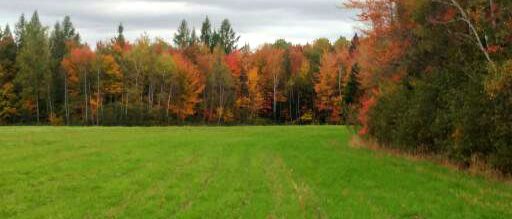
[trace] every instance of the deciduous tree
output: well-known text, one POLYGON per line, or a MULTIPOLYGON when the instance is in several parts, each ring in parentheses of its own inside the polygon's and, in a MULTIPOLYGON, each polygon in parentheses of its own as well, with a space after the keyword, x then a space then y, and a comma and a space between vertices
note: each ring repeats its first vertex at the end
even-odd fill
POLYGON ((200 95, 204 88, 204 85, 200 83, 201 81, 201 77, 199 72, 195 66, 189 61, 184 58, 182 54, 174 53, 173 58, 176 65, 177 71, 173 78, 171 87, 170 92, 172 97, 171 98, 170 110, 174 114, 182 121, 188 117, 195 114, 195 108, 197 104, 202 100, 200 95))

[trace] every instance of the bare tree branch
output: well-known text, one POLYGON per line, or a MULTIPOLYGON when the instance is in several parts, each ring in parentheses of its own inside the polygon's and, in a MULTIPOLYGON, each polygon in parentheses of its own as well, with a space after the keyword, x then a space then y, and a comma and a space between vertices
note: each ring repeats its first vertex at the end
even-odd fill
POLYGON ((451 1, 453 6, 457 8, 462 17, 461 19, 467 24, 471 31, 477 41, 477 44, 485 56, 487 60, 491 65, 494 69, 494 63, 482 42, 481 38, 478 33, 475 27, 471 21, 467 13, 466 12, 456 0, 449 0, 451 1))
MULTIPOLYGON (((468 27, 474 39, 472 40, 479 48, 484 55, 487 61, 491 65, 493 69, 497 69, 496 68, 495 64, 483 43, 482 39, 478 33, 478 32, 475 27, 468 14, 462 7, 457 0, 432 0, 432 2, 434 2, 451 6, 457 9, 460 14, 461 17, 457 18, 456 21, 461 21, 467 24, 468 27)), ((445 24, 449 23, 451 22, 445 22, 447 23, 445 24)))

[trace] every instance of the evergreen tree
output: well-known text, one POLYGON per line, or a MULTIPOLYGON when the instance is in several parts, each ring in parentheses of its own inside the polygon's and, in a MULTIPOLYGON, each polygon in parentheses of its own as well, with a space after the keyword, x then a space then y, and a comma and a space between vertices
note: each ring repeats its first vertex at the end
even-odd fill
POLYGON ((175 33, 173 42, 178 48, 182 49, 187 47, 191 41, 191 32, 188 26, 188 24, 186 20, 182 20, 178 28, 177 33, 175 33))
POLYGON ((189 42, 189 46, 192 46, 198 43, 199 41, 199 40, 197 36, 195 28, 194 27, 191 33, 190 41, 189 42))
POLYGON ((71 19, 69 16, 65 16, 62 22, 62 29, 64 38, 68 40, 72 40, 76 42, 80 42, 80 36, 78 32, 76 30, 72 22, 71 23, 71 19))
MULTIPOLYGON (((76 45, 80 44, 80 37, 73 25, 69 16, 65 16, 62 22, 57 22, 54 27, 49 39, 51 56, 51 63, 52 82, 51 87, 52 89, 51 98, 55 107, 54 113, 61 113, 64 109, 64 103, 66 94, 65 87, 66 80, 65 75, 61 68, 61 63, 65 55, 69 53, 69 48, 68 44, 71 43, 76 45)), ((53 117, 56 115, 50 115, 53 117)))
MULTIPOLYGON (((339 39, 335 41, 333 45, 335 50, 340 51, 345 49, 350 45, 350 41, 349 41, 344 37, 342 36, 338 38, 339 39)), ((357 37, 357 34, 356 35, 357 37)))
POLYGON ((6 26, 2 32, 0 39, 0 65, 1 65, 10 72, 12 73, 12 76, 14 76, 15 68, 15 62, 17 50, 16 44, 9 25, 6 25, 6 26))
POLYGON ((202 23, 200 40, 205 46, 209 47, 211 51, 213 51, 214 45, 212 39, 213 41, 213 36, 211 23, 208 17, 206 17, 203 23, 202 23))
POLYGON ((359 67, 357 63, 352 67, 344 92, 344 103, 347 105, 351 105, 357 103, 359 90, 360 85, 358 77, 359 71, 359 67))
POLYGON ((40 22, 37 10, 33 15, 30 22, 26 24, 20 37, 23 39, 21 48, 17 56, 16 61, 19 71, 15 79, 15 84, 19 87, 21 102, 28 115, 32 117, 34 110, 36 114, 36 120, 39 124, 41 115, 41 101, 45 101, 47 112, 53 112, 50 95, 50 84, 51 78, 49 60, 50 62, 50 53, 48 44, 47 29, 40 22))
MULTIPOLYGON (((360 85, 358 76, 360 69, 358 63, 354 63, 351 68, 351 70, 344 92, 344 103, 349 106, 358 102, 359 89, 360 85)), ((354 58, 355 55, 358 48, 359 42, 359 38, 357 34, 355 34, 350 44, 349 50, 349 54, 350 58, 354 58)))
POLYGON ((125 37, 124 34, 124 27, 122 23, 120 23, 118 27, 118 34, 116 38, 115 39, 116 43, 122 47, 124 47, 126 43, 125 37))
POLYGON ((283 49, 283 50, 287 50, 292 44, 288 42, 284 39, 278 39, 278 41, 277 39, 273 45, 274 48, 283 49))
POLYGON ((237 36, 235 31, 233 29, 228 19, 224 19, 218 33, 217 32, 218 41, 216 41, 217 44, 221 46, 224 50, 225 53, 228 54, 237 49, 237 44, 239 40, 240 36, 237 36))
POLYGON ((6 25, 4 31, 0 31, 1 32, 0 41, 0 124, 12 123, 17 114, 16 101, 16 96, 14 88, 13 81, 16 72, 15 63, 17 48, 9 26, 10 25, 6 25))
POLYGON ((355 53, 359 44, 359 38, 357 33, 356 33, 353 38, 350 44, 349 52, 350 56, 354 56, 355 53))
POLYGON ((19 19, 18 22, 15 27, 15 33, 16 43, 19 49, 22 47, 24 35, 26 27, 26 21, 25 16, 26 15, 22 14, 19 19))
POLYGON ((212 53, 218 45, 221 45, 221 38, 219 32, 216 30, 214 30, 212 34, 212 37, 210 47, 212 53))

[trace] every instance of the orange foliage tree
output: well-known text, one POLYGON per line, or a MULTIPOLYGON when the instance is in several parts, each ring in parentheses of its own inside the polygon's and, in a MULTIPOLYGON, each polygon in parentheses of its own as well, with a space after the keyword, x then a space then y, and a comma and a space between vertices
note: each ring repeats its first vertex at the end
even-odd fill
POLYGON ((341 85, 345 70, 342 66, 339 55, 335 53, 328 53, 323 55, 320 67, 320 71, 317 75, 317 83, 315 84, 316 100, 316 105, 319 111, 324 113, 327 117, 327 121, 331 123, 339 123, 340 119, 342 103, 342 89, 341 85))
MULTIPOLYGON (((406 69, 399 63, 406 53, 412 44, 412 37, 410 33, 416 25, 413 19, 412 12, 421 2, 409 0, 350 0, 345 4, 347 8, 360 10, 359 20, 367 24, 369 28, 361 30, 365 36, 360 42, 358 49, 358 54, 353 62, 357 62, 360 68, 359 77, 362 88, 366 90, 364 99, 368 99, 377 94, 373 93, 383 82, 389 82, 393 83, 398 81, 406 74, 406 69)), ((370 110, 369 109, 359 112, 363 114, 370 110)), ((366 115, 360 115, 360 119, 366 117, 366 115)), ((365 127, 365 121, 359 121, 365 127)), ((372 106, 368 104, 367 108, 372 106)))
POLYGON ((273 112, 272 113, 274 120, 277 116, 277 102, 284 102, 285 98, 280 89, 279 90, 280 86, 283 82, 282 78, 284 70, 283 66, 284 62, 284 58, 285 50, 278 48, 274 48, 270 45, 266 45, 256 52, 255 57, 255 65, 263 79, 259 81, 261 81, 264 94, 264 105, 263 109, 273 112))
POLYGON ((82 121, 86 124, 89 123, 90 117, 91 85, 93 78, 94 62, 96 58, 96 54, 87 46, 78 46, 70 45, 71 49, 69 55, 65 57, 61 63, 65 73, 65 107, 67 119, 69 122, 70 114, 81 113, 82 117, 82 121), (78 103, 82 101, 82 105, 78 103))
POLYGON ((173 78, 170 92, 172 93, 171 100, 170 111, 183 121, 185 119, 189 116, 194 115, 196 105, 201 102, 201 95, 200 95, 204 88, 204 84, 201 83, 201 76, 196 66, 193 65, 189 60, 185 59, 183 55, 179 53, 173 53, 173 59, 176 65, 177 71, 173 78))

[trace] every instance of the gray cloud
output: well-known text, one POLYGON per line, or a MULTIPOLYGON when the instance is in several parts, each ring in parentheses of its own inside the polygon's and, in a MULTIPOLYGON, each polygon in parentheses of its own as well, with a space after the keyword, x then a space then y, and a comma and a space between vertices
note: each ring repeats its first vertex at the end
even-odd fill
POLYGON ((160 36, 169 41, 181 19, 186 19, 198 29, 207 14, 215 25, 218 25, 223 18, 229 18, 234 27, 242 36, 241 43, 247 42, 254 46, 280 38, 285 38, 295 43, 305 43, 320 37, 327 37, 333 40, 341 35, 348 37, 353 34, 356 24, 354 11, 341 8, 342 0, 187 0, 66 0, 0 0, 0 23, 8 23, 12 25, 16 22, 20 14, 25 13, 28 17, 34 10, 38 10, 42 20, 46 25, 51 25, 69 14, 85 40, 91 44, 99 40, 104 40, 114 36, 117 24, 121 21, 125 26, 127 36, 131 41, 145 32, 153 37, 160 36))

